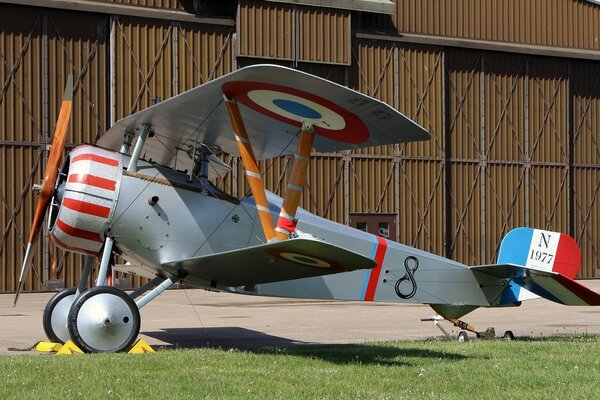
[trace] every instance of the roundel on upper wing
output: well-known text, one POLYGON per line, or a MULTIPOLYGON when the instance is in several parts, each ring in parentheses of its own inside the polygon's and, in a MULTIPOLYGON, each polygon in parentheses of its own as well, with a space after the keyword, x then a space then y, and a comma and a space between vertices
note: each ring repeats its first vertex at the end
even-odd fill
POLYGON ((262 114, 283 122, 300 127, 305 122, 311 122, 317 134, 330 139, 347 143, 358 144, 367 141, 369 137, 369 132, 363 121, 350 111, 331 101, 312 93, 285 86, 261 82, 234 81, 225 83, 222 87, 223 92, 229 97, 262 114))

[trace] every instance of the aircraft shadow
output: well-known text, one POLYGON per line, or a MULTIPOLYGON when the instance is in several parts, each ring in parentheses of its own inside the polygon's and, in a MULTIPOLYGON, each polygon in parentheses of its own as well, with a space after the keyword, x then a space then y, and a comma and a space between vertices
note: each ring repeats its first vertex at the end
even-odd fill
POLYGON ((412 364, 406 359, 432 358, 455 361, 460 361, 470 358, 460 354, 422 349, 400 348, 378 344, 318 344, 293 340, 239 327, 224 327, 220 328, 174 328, 157 331, 146 331, 141 333, 169 344, 164 345, 152 346, 159 349, 203 348, 220 349, 226 351, 230 349, 238 349, 257 354, 306 357, 325 361, 336 364, 358 364, 396 366, 408 366, 412 364))
POLYGON ((169 344, 152 347, 165 349, 188 348, 241 349, 251 349, 269 347, 276 347, 285 348, 304 343, 285 338, 266 334, 265 333, 243 328, 235 327, 215 327, 210 328, 169 328, 156 331, 148 331, 140 332, 143 334, 169 344))
POLYGON ((422 349, 400 348, 376 344, 364 343, 366 344, 341 344, 297 346, 285 349, 270 348, 254 349, 248 351, 259 354, 280 354, 291 355, 323 360, 335 364, 359 364, 389 366, 408 366, 412 365, 409 359, 432 358, 455 361, 467 359, 470 357, 459 354, 422 349))

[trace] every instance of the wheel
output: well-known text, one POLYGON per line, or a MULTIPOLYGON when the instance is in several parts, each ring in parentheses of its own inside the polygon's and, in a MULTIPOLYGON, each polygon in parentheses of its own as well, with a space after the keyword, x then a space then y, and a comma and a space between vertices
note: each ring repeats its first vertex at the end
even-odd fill
POLYGON ((461 342, 465 342, 469 340, 467 333, 467 332, 463 330, 458 335, 458 341, 461 342))
POLYGON ((138 335, 140 327, 140 316, 138 307, 132 299, 124 292, 113 287, 99 286, 90 289, 83 293, 77 301, 72 306, 68 316, 68 330, 71 338, 76 345, 85 352, 93 353, 100 352, 119 352, 128 350, 134 343, 138 335))
POLYGON ((504 339, 510 341, 515 340, 515 337, 512 331, 509 330, 505 332, 503 336, 504 339))
POLYGON ((69 312, 75 298, 76 288, 67 288, 55 294, 48 302, 44 310, 43 317, 43 328, 49 340, 55 343, 64 343, 71 338, 70 337, 67 327, 67 320, 69 312))

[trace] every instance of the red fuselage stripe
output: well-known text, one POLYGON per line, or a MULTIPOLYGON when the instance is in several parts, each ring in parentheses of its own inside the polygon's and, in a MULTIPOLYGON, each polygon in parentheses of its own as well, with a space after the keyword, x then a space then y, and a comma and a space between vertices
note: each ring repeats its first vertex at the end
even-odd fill
POLYGON ((62 248, 90 255, 97 255, 98 253, 91 250, 84 249, 71 246, 65 244, 58 239, 55 234, 52 234, 51 236, 56 245, 57 245, 62 248))
POLYGON ((73 227, 58 219, 57 221, 57 225, 60 229, 60 230, 66 234, 74 237, 102 243, 102 240, 99 234, 94 232, 89 231, 73 227))
POLYGON ((65 198, 62 205, 74 211, 75 211, 103 218, 108 218, 110 212, 110 208, 102 206, 97 205, 92 203, 81 201, 69 198, 65 198))
POLYGON ((377 247, 374 260, 377 264, 377 267, 373 268, 371 272, 365 294, 364 301, 373 301, 377 287, 381 271, 387 248, 387 243, 385 239, 381 237, 377 236, 377 247))
POLYGON ((116 181, 88 174, 69 174, 68 182, 85 184, 107 190, 115 191, 116 187, 116 181))
POLYGON ((115 159, 113 159, 97 155, 95 154, 85 153, 75 156, 71 161, 72 163, 80 161, 88 160, 89 161, 93 161, 107 165, 117 167, 119 162, 115 159))

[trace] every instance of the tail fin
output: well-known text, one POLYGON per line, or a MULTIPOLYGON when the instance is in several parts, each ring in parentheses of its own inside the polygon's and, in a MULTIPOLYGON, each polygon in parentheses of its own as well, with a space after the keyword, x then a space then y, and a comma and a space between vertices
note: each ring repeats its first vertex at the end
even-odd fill
POLYGON ((571 279, 575 278, 580 269, 581 257, 580 249, 574 239, 567 234, 522 227, 510 231, 504 238, 501 244, 498 259, 498 264, 511 263, 542 271, 559 273, 571 279))
MULTIPOLYGON (((513 272, 511 281, 508 288, 502 293, 501 304, 512 304, 540 296, 559 303, 570 305, 600 305, 600 294, 593 291, 578 283, 574 279, 579 271, 581 260, 580 250, 574 239, 566 234, 529 228, 517 228, 508 233, 502 241, 498 258, 498 266, 488 266, 488 272, 502 265, 508 265, 513 272)), ((478 270, 483 271, 486 267, 478 270)))
MULTIPOLYGON (((513 264, 539 271, 558 273, 570 279, 574 279, 580 269, 581 255, 579 248, 574 239, 563 233, 540 230, 526 227, 521 227, 510 231, 504 238, 501 244, 497 264, 513 264)), ((539 297, 539 293, 535 294, 525 288, 525 283, 523 279, 525 272, 523 271, 514 278, 502 295, 501 304, 510 304, 539 297)))

